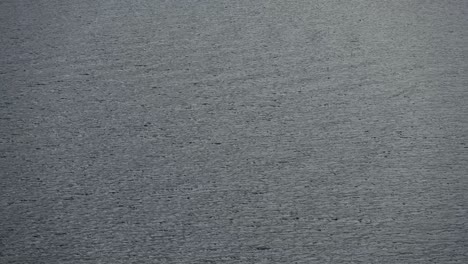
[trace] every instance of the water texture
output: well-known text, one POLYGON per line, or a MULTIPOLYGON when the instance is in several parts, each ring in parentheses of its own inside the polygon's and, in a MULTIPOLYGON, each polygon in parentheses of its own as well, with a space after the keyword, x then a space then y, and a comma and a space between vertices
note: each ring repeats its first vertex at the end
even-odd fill
POLYGON ((68 264, 73 263, 385 263, 468 263, 468 175, 468 1, 272 0, 176 0, 99 0, 2 0, 0 6, 0 263, 68 264))

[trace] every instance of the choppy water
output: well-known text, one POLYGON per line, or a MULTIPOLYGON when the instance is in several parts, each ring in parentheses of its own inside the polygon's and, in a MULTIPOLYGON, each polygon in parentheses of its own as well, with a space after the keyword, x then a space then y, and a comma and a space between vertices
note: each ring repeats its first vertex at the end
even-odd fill
POLYGON ((467 1, 266 1, 51 1, 8 1, 0 1, 0 263, 467 263, 467 114, 467 1))

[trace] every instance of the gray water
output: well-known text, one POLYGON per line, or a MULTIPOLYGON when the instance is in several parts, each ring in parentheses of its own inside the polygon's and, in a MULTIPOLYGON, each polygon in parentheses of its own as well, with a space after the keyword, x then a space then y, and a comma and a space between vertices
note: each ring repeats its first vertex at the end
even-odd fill
POLYGON ((94 1, 48 0, 2 0, 0 10, 0 263, 393 263, 468 263, 467 193, 468 33, 468 1, 264 0, 214 1, 110 0, 94 1))

